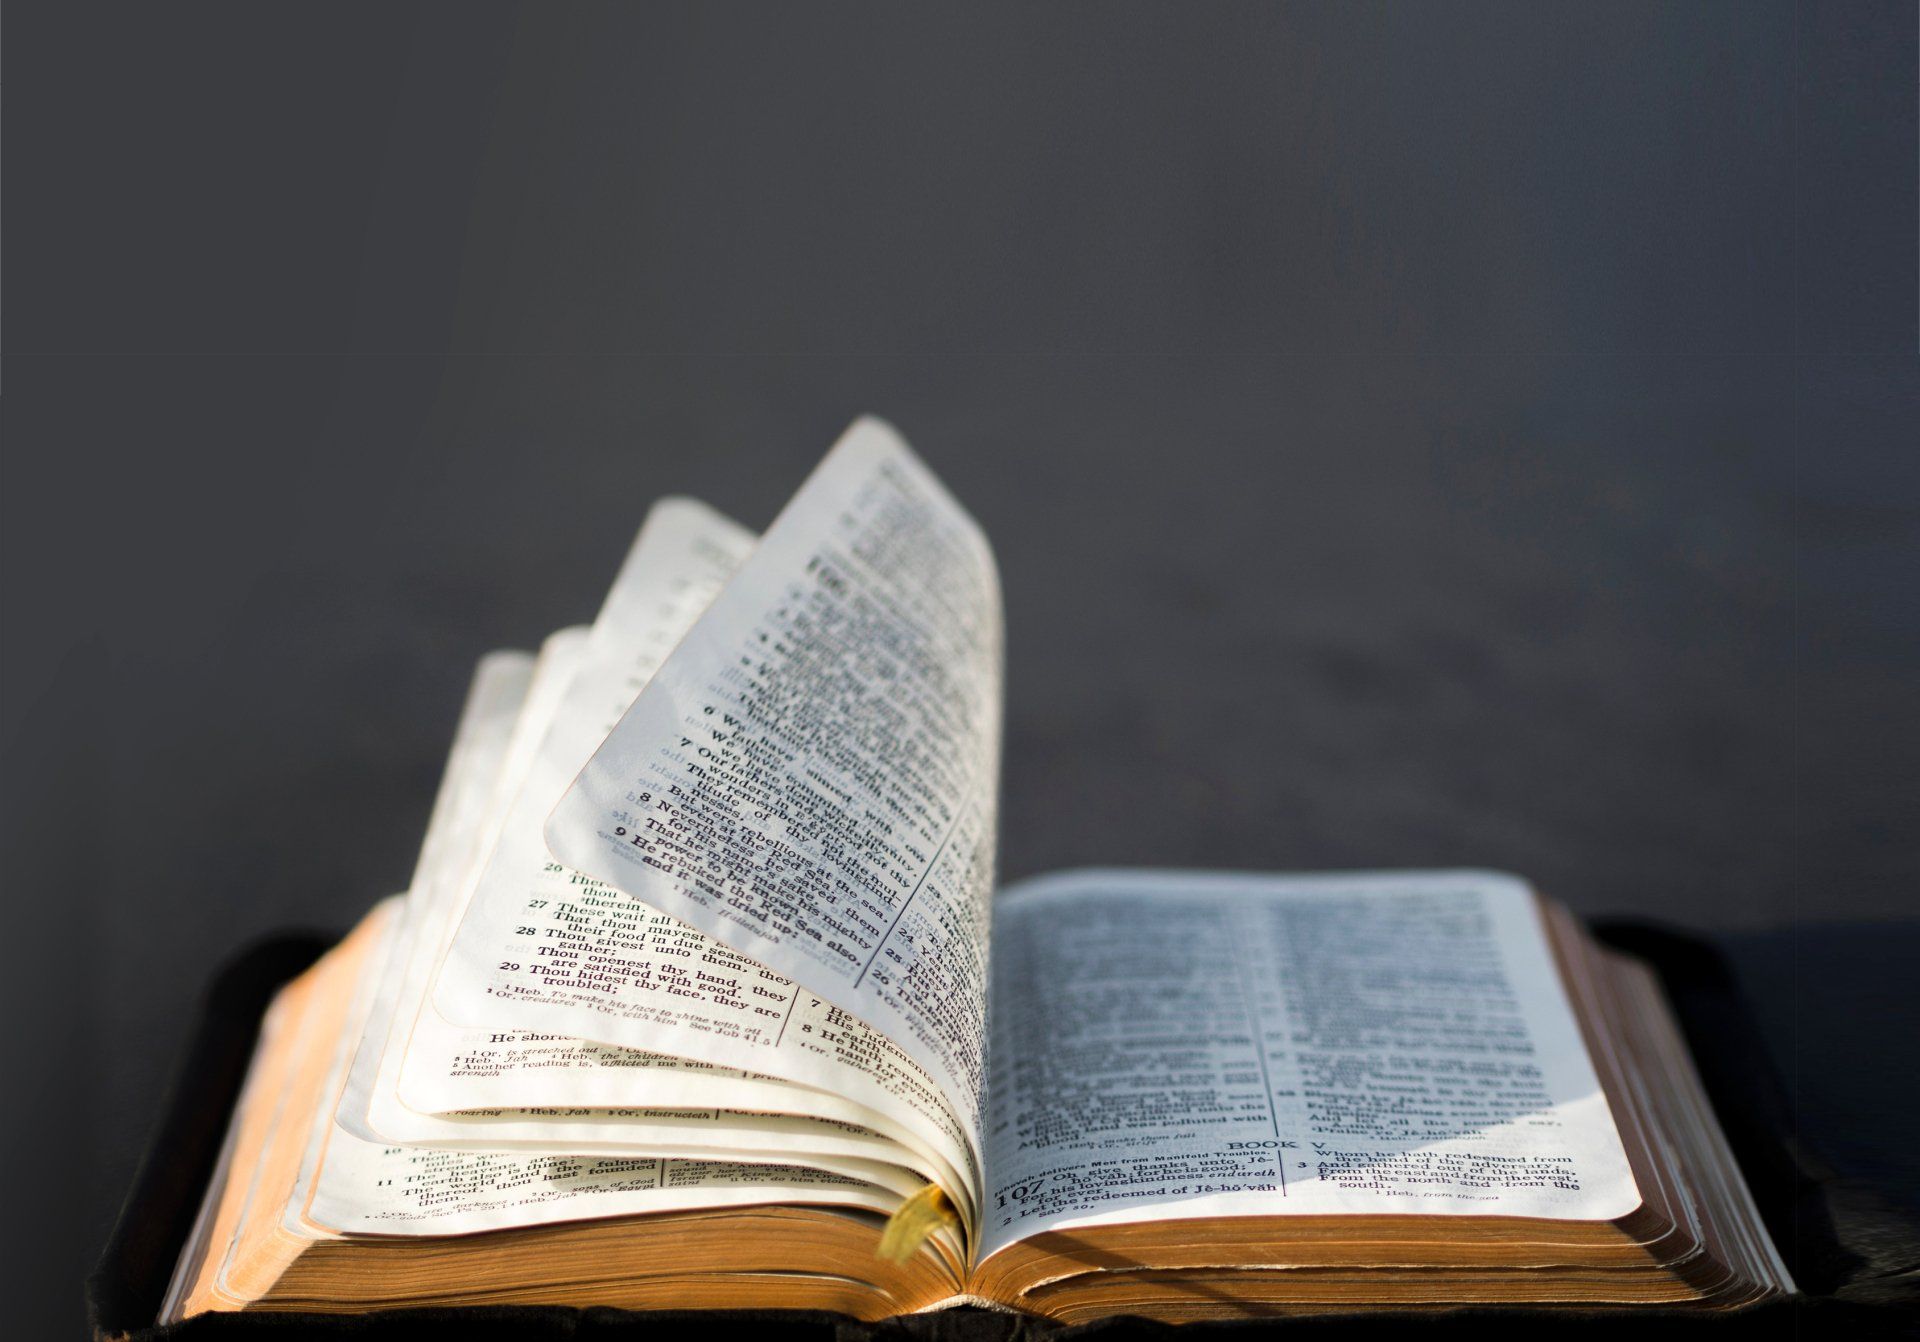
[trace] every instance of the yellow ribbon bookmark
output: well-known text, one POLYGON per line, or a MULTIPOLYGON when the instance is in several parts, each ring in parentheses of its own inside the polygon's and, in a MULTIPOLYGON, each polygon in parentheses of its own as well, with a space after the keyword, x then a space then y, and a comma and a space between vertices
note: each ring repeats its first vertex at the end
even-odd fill
POLYGON ((889 1218, 885 1226, 876 1251, 879 1257, 897 1264, 905 1264, 942 1225, 959 1225, 958 1213, 940 1185, 930 1184, 906 1200, 889 1218))

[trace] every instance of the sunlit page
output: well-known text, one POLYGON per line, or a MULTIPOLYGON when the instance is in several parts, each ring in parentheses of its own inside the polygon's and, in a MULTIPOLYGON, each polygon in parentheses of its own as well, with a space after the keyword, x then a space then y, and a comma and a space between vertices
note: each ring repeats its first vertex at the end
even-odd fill
POLYGON ((984 1217, 987 1252, 1038 1231, 1136 1220, 1306 1214, 1476 1214, 1600 1220, 1621 1216, 1641 1203, 1622 1144, 1553 962, 1533 893, 1516 878, 1471 870, 1288 877, 1141 871, 1095 871, 1041 879, 1003 894, 996 920, 993 1074, 984 1217))

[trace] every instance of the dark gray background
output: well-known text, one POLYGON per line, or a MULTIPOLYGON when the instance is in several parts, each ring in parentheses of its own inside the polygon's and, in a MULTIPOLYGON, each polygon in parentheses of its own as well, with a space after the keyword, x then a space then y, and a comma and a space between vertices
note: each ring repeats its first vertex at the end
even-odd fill
POLYGON ((289 924, 340 928, 405 879, 473 658, 589 617, 651 498, 686 490, 762 527, 845 423, 863 410, 892 417, 995 537, 1006 580, 1011 645, 1002 866, 1008 878, 1090 861, 1265 868, 1470 864, 1517 869, 1587 914, 1644 914, 1712 933, 1739 958, 1813 1137, 1891 1192, 1920 1202, 1914 1112, 1916 527, 1915 6, 1902 3, 906 6, 28 5, 15 0, 5 34, 4 674, 7 1108, 29 1306, 63 1323, 128 1180, 202 981, 236 947, 289 924))

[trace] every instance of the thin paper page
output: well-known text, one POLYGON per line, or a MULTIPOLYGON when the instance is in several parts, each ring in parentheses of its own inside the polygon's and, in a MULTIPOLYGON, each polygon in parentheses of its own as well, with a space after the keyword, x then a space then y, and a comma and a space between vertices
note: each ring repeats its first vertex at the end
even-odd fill
MULTIPOLYGON (((283 1224, 299 1233, 458 1234, 567 1220, 742 1205, 805 1203, 853 1206, 888 1213, 919 1181, 890 1163, 849 1161, 839 1170, 714 1160, 502 1154, 389 1147, 362 1140, 333 1120, 333 1113, 349 1061, 350 1042, 371 1006, 381 954, 373 953, 356 980, 346 1029, 335 1036, 333 1063, 322 1086, 315 1119, 283 1224)), ((360 932, 377 938, 390 933, 394 909, 384 905, 368 917, 360 932)), ((337 975, 347 973, 351 962, 342 958, 322 971, 337 975)))
MULTIPOLYGON (((643 1053, 618 1056, 585 1041, 455 1025, 423 1004, 463 910, 472 910, 465 949, 482 948, 528 923, 545 923, 562 953, 576 879, 550 861, 538 832, 553 799, 751 548, 753 535, 696 501, 675 498, 654 506, 582 646, 579 663, 565 684, 557 685, 516 759, 497 813, 483 826, 498 842, 473 841, 439 865, 393 1012, 400 1026, 372 1107, 387 1112, 374 1126, 395 1127, 403 1118, 395 1109, 401 1093, 422 1113, 520 1106, 776 1107, 764 1082, 743 1081, 739 1073, 643 1053)), ((863 1116, 844 1104, 824 1116, 854 1122, 863 1116)))
POLYGON ((902 1194, 875 1183, 805 1167, 668 1159, 612 1159, 494 1154, 376 1147, 335 1129, 307 1211, 308 1230, 409 1235, 446 1235, 586 1219, 733 1206, 815 1204, 857 1207, 886 1214, 899 1205, 902 1194))
POLYGON ((1291 877, 1096 871, 1043 879, 1004 894, 997 918, 991 1127, 988 1139, 984 1253, 1046 1229, 1173 1218, 1315 1214, 1479 1214, 1598 1220, 1624 1215, 1641 1203, 1620 1139, 1551 958, 1532 891, 1514 878, 1476 871, 1291 877))
MULTIPOLYGON (((563 798, 547 827, 547 843, 558 860, 688 922, 893 1038, 945 1085, 967 1115, 977 1114, 981 1088, 986 965, 1001 721, 1002 621, 997 572, 980 530, 888 426, 864 419, 846 434, 772 527, 747 563, 654 677, 563 798)), ((632 978, 613 966, 543 991, 613 1015, 637 995, 632 978)), ((615 1021, 617 1043, 644 1034, 615 1021)))
MULTIPOLYGON (((441 1149, 628 1157, 650 1155, 763 1163, 807 1163, 834 1170, 843 1162, 861 1165, 878 1162, 907 1166, 915 1161, 912 1154, 895 1141, 858 1126, 808 1117, 709 1109, 693 1110, 590 1108, 518 1108, 426 1116, 425 1136, 387 1143, 441 1149)), ((922 1180, 935 1177, 933 1171, 922 1171, 922 1180)))
MULTIPOLYGON (((412 1137, 446 1135, 397 1111, 400 1103, 420 1114, 472 1109, 582 1107, 738 1109, 802 1115, 878 1129, 914 1148, 949 1185, 970 1162, 968 1135, 935 1081, 892 1042, 784 978, 674 917, 553 860, 541 832, 547 816, 587 759, 751 549, 753 536, 698 502, 674 498, 654 508, 585 642, 578 668, 553 706, 496 829, 499 838, 438 922, 443 940, 415 948, 412 990, 396 1006, 413 1025, 392 1092, 376 1091, 367 1114, 371 1128, 412 1137)), ((563 1120, 593 1146, 627 1139, 620 1129, 563 1120)))

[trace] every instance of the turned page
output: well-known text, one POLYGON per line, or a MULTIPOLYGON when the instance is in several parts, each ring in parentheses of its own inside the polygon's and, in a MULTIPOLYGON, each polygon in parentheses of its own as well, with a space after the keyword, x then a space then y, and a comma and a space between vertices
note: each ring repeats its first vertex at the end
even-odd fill
POLYGON ((1295 877, 1094 870, 1042 879, 1003 893, 997 912, 983 1255, 1040 1231, 1177 1218, 1319 1214, 1466 1214, 1608 1221, 1633 1210, 1641 1200, 1547 943, 1537 900, 1522 881, 1490 872, 1452 871, 1295 877))
MULTIPOLYGON (((536 666, 523 654, 493 654, 482 662, 460 726, 411 889, 405 898, 339 1106, 339 1122, 358 1137, 383 1144, 497 1151, 540 1150, 576 1155, 701 1157, 788 1163, 802 1159, 832 1170, 842 1156, 860 1162, 902 1160, 898 1143, 839 1119, 785 1117, 788 1095, 802 1111, 817 1093, 776 1081, 730 1082, 715 1069, 694 1073, 699 1090, 679 1083, 685 1065, 649 1055, 625 1060, 624 1105, 562 1106, 557 1099, 573 1088, 547 1071, 527 1066, 527 1052, 551 1041, 526 1042, 515 1034, 467 1036, 419 1012, 419 994, 449 928, 435 901, 485 831, 499 823, 480 818, 489 794, 518 792, 504 780, 525 772, 561 701, 581 680, 593 637, 574 629, 551 638, 536 666), (479 1053, 496 1080, 518 1079, 521 1107, 461 1107, 455 1112, 415 1111, 401 1103, 396 1086, 404 1061, 453 1085, 479 1067, 479 1053), (412 1024, 412 1038, 395 1029, 396 1021, 412 1024), (690 1094, 710 1103, 688 1105, 690 1094)), ((670 517, 692 505, 668 503, 670 517)), ((635 553, 660 555, 643 544, 635 553)))
MULTIPOLYGON (((333 1121, 331 1103, 344 1081, 356 1029, 341 1031, 336 1020, 321 1022, 331 1027, 302 1045, 306 1051, 335 1050, 283 1224, 296 1234, 356 1232, 401 1235, 454 1234, 582 1219, 770 1203, 821 1203, 887 1213, 919 1184, 904 1171, 883 1162, 844 1161, 845 1168, 829 1170, 810 1164, 788 1166, 705 1159, 629 1158, 414 1149, 365 1141, 333 1121)), ((381 950, 355 957, 353 941, 391 936, 394 909, 382 905, 320 972, 338 977, 357 971, 347 1024, 357 1027, 370 1009, 381 950)))
MULTIPOLYGON (((866 1024, 884 1033, 941 1082, 977 1138, 1002 694, 1002 619, 997 573, 981 531, 888 426, 866 419, 853 427, 801 489, 736 576, 661 667, 555 809, 546 831, 558 861, 696 927, 805 989, 813 1017, 768 1017, 774 1030, 835 1037, 866 1024)), ((647 993, 615 958, 566 978, 496 968, 531 960, 535 943, 467 961, 494 999, 514 1001, 521 1017, 618 1043, 648 1043, 647 993)), ((620 947, 632 943, 632 906, 584 911, 582 927, 620 947)), ((743 1028, 764 1017, 743 1011, 743 1028)))
POLYGON ((386 1084, 370 1087, 365 1127, 388 1140, 434 1145, 542 1146, 604 1152, 645 1147, 652 1153, 699 1139, 768 1158, 783 1154, 907 1158, 948 1184, 968 1162, 966 1136, 933 1078, 886 1040, 852 1022, 836 1027, 815 997, 675 918, 552 859, 541 830, 556 801, 638 692, 753 548, 752 535, 699 503, 675 498, 655 506, 597 619, 562 674, 557 667, 522 728, 524 756, 507 767, 510 785, 467 878, 426 888, 437 908, 425 919, 390 1026, 386 1084), (595 982, 612 971, 633 986, 626 1022, 644 1026, 624 1042, 596 1015, 565 1021, 535 1011, 527 992, 595 982))

